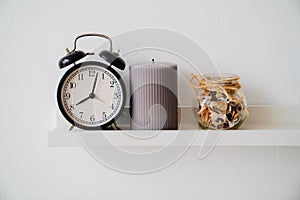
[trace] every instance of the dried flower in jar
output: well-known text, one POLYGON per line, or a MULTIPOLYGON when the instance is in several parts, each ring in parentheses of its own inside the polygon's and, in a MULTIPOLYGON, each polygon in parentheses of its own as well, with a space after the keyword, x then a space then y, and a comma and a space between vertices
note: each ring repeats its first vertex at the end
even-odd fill
POLYGON ((204 128, 216 129, 220 129, 224 130, 238 128, 248 114, 247 104, 244 96, 241 90, 241 86, 239 82, 239 77, 235 75, 231 74, 207 74, 203 76, 192 74, 191 83, 192 87, 199 90, 198 101, 199 104, 198 117, 200 125, 204 128))

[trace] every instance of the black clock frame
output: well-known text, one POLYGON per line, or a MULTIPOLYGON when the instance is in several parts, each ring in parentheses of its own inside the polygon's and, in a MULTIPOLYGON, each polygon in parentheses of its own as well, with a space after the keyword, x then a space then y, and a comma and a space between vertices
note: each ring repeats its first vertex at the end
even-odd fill
POLYGON ((115 122, 123 111, 125 106, 126 100, 126 90, 124 82, 119 74, 112 67, 107 65, 107 64, 97 61, 86 61, 76 64, 66 71, 59 83, 57 89, 57 100, 58 106, 62 114, 67 121, 76 127, 77 127, 84 130, 103 130, 112 129, 110 128, 111 126, 110 125, 115 122), (105 68, 115 75, 115 76, 118 80, 120 84, 123 95, 123 100, 120 111, 119 112, 116 116, 106 123, 102 125, 98 126, 91 127, 82 125, 77 123, 69 116, 64 108, 62 101, 62 97, 61 95, 63 87, 65 81, 69 76, 72 73, 82 67, 87 65, 91 65, 99 67, 105 68))

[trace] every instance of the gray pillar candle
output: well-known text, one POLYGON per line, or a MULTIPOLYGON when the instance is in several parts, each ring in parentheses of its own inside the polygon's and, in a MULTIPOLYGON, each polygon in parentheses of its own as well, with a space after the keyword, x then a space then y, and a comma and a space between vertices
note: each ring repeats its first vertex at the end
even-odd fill
POLYGON ((130 66, 130 80, 131 98, 130 102, 131 120, 131 129, 136 130, 162 130, 160 129, 174 130, 178 130, 178 118, 177 109, 178 105, 177 94, 177 65, 172 63, 158 62, 153 60, 151 62, 130 66))

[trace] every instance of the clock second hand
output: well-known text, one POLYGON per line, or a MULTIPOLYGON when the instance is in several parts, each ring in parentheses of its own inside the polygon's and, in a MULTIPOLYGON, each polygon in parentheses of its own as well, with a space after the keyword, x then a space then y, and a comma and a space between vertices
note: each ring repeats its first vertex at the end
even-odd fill
POLYGON ((102 99, 100 99, 96 94, 94 98, 104 103, 107 103, 102 99))

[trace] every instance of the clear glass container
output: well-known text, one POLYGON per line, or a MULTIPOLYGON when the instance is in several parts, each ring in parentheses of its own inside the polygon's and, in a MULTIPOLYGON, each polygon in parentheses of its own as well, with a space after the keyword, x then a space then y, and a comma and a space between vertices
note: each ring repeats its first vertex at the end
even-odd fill
POLYGON ((196 89, 199 107, 197 110, 197 116, 200 126, 205 129, 216 129, 220 130, 237 129, 243 122, 248 114, 246 99, 241 89, 241 86, 239 82, 239 78, 237 75, 224 73, 212 73, 203 75, 197 75, 193 74, 191 81, 192 86, 196 89))

